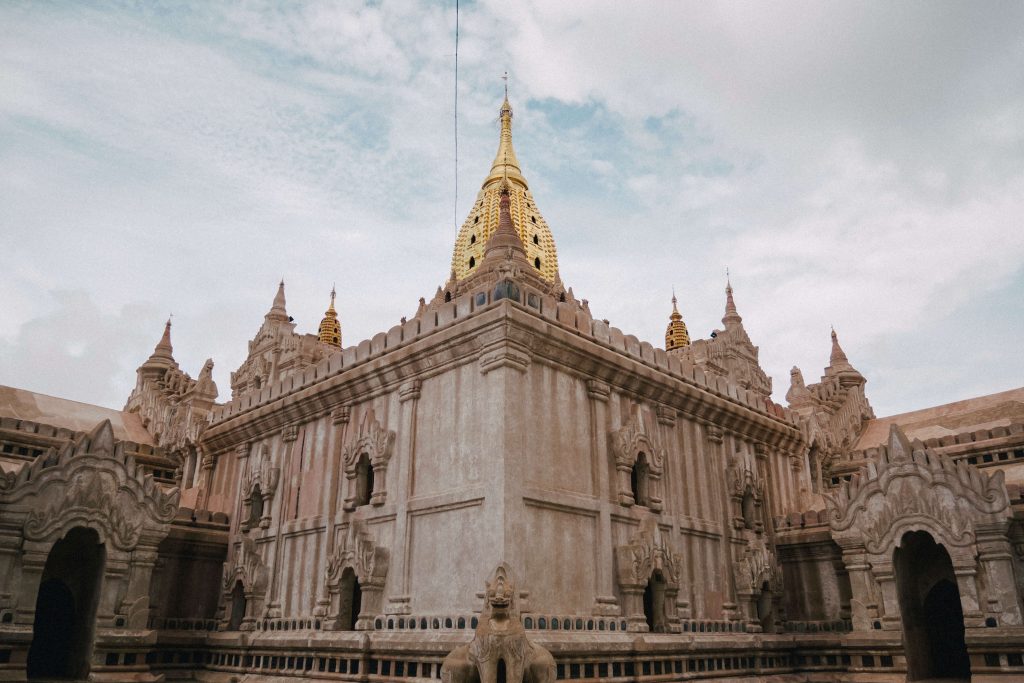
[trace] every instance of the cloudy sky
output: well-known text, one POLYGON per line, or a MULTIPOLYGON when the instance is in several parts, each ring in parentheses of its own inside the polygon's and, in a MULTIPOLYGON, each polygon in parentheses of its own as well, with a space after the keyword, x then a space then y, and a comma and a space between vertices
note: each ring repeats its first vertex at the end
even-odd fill
POLYGON ((176 359, 194 376, 210 356, 223 398, 282 276, 299 331, 314 332, 336 282, 346 346, 389 328, 446 279, 453 240, 495 153, 503 71, 509 71, 517 152, 540 208, 555 232, 562 278, 595 313, 628 332, 661 346, 674 285, 692 337, 703 337, 721 323, 726 267, 730 269, 740 312, 782 402, 794 363, 814 382, 829 358, 829 325, 834 325, 851 360, 868 378, 868 395, 880 416, 1024 385, 1024 4, 1019 2, 781 3, 463 2, 460 11, 458 200, 453 150, 455 3, 53 3, 8 1, 0 4, 0 383, 113 407, 122 406, 170 311, 176 359))

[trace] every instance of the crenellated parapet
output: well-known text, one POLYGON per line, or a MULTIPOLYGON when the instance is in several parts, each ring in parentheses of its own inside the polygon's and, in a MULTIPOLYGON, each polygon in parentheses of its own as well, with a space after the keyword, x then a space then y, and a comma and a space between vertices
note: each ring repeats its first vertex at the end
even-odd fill
MULTIPOLYGON (((253 392, 238 396, 212 410, 211 424, 215 426, 253 411, 268 408, 287 397, 292 404, 316 398, 316 404, 342 405, 350 400, 346 391, 332 400, 331 386, 344 381, 342 377, 360 368, 369 372, 392 354, 399 352, 417 357, 422 353, 436 353, 442 349, 431 343, 434 339, 446 338, 479 325, 488 325, 494 316, 509 316, 518 320, 536 319, 538 324, 555 329, 583 342, 590 342, 615 355, 646 368, 648 372, 663 375, 666 381, 680 381, 698 391, 760 414, 791 427, 797 425, 797 415, 759 393, 745 388, 720 375, 708 372, 688 360, 655 347, 602 320, 593 319, 585 302, 561 302, 557 297, 523 286, 511 297, 482 286, 464 292, 450 301, 441 301, 424 308, 419 315, 359 343, 334 353, 303 370, 253 392)), ((413 378, 416 369, 409 362, 393 368, 395 382, 413 378)), ((552 351, 538 342, 529 350, 533 353, 552 351)), ((435 358, 433 366, 444 361, 435 358)))

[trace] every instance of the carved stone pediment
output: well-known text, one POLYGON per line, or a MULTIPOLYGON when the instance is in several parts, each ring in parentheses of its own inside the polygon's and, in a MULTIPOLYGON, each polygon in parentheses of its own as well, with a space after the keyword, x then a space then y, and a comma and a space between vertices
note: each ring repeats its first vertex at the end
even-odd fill
POLYGON ((231 564, 226 568, 223 587, 226 594, 231 591, 236 582, 240 581, 246 593, 260 597, 265 593, 269 580, 269 571, 265 565, 255 541, 248 537, 243 537, 231 564))
POLYGON ((328 560, 325 582, 327 592, 325 628, 329 631, 344 627, 342 622, 349 621, 356 630, 368 630, 373 628, 373 618, 382 612, 383 592, 389 565, 390 554, 387 548, 377 545, 373 535, 360 521, 355 521, 348 528, 343 542, 336 546, 328 560), (362 592, 361 610, 354 614, 353 591, 356 583, 362 592))
POLYGON ((833 494, 826 494, 832 535, 842 546, 863 545, 869 553, 888 555, 907 531, 926 530, 947 547, 963 547, 975 543, 977 526, 1003 526, 1012 517, 1002 471, 989 476, 962 460, 956 462, 924 449, 921 444, 911 444, 898 427, 892 426, 888 445, 877 462, 871 462, 849 481, 843 483, 833 494))
POLYGON ((755 470, 744 463, 734 463, 727 468, 727 479, 730 495, 741 498, 749 492, 759 499, 764 494, 764 483, 755 470))
POLYGON ((666 450, 658 440, 653 420, 646 420, 641 409, 626 424, 610 433, 612 449, 615 459, 617 477, 618 501, 627 507, 636 504, 645 506, 654 511, 660 511, 663 505, 662 480, 666 458, 666 450), (633 490, 638 468, 641 462, 645 463, 642 469, 642 483, 637 484, 637 490, 633 490))
POLYGON ((680 572, 680 560, 669 539, 652 520, 638 528, 631 538, 629 544, 616 547, 616 564, 618 583, 625 587, 644 587, 655 571, 659 571, 669 587, 678 587, 680 572))
POLYGON ((759 538, 744 546, 742 554, 733 562, 733 572, 737 593, 744 595, 749 595, 760 593, 766 583, 770 591, 776 592, 781 590, 781 571, 774 554, 763 539, 759 538))
POLYGON ((259 457, 250 470, 248 476, 245 481, 244 490, 249 497, 257 486, 263 495, 272 497, 276 491, 280 477, 280 468, 272 466, 268 445, 264 444, 261 448, 259 457))
POLYGON ((367 454, 373 467, 385 466, 390 459, 396 435, 393 430, 387 430, 376 418, 372 410, 366 413, 358 428, 343 449, 344 469, 349 476, 355 476, 356 467, 359 458, 363 453, 367 454))
POLYGON ((343 544, 337 546, 328 561, 326 583, 329 589, 337 587, 346 568, 351 568, 362 585, 370 585, 383 586, 389 563, 389 553, 387 549, 377 545, 371 533, 360 522, 354 522, 349 527, 343 544))
POLYGON ((765 488, 765 482, 757 468, 750 463, 748 459, 737 453, 730 460, 726 470, 726 485, 733 517, 733 526, 737 529, 748 528, 756 532, 763 531, 763 507, 765 488))
POLYGON ((241 528, 246 531, 255 524, 263 528, 269 527, 270 521, 270 509, 280 478, 280 468, 272 466, 268 444, 263 444, 260 449, 260 453, 253 463, 249 472, 243 481, 242 488, 243 509, 242 513, 241 528), (259 519, 252 519, 254 504, 262 511, 259 519))
POLYGON ((655 442, 655 437, 649 433, 640 415, 635 415, 629 422, 619 429, 612 432, 612 443, 617 463, 630 466, 635 462, 638 456, 642 453, 647 456, 651 474, 659 476, 663 473, 666 454, 665 449, 655 442))
POLYGON ((166 534, 178 507, 179 493, 177 487, 166 493, 125 451, 123 444, 115 441, 111 424, 105 420, 91 432, 64 446, 59 452, 52 449, 25 466, 15 474, 0 479, 0 502, 9 518, 23 514, 25 539, 36 541, 55 540, 75 526, 85 526, 96 530, 104 542, 122 550, 131 551, 144 540, 148 545, 156 545, 166 534))

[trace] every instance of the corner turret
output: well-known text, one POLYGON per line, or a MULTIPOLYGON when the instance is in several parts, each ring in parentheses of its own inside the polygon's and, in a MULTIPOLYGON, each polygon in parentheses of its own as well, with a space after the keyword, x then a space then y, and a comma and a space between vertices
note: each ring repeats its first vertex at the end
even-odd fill
POLYGON ((173 348, 171 342, 171 320, 168 318, 161 338, 150 356, 138 369, 139 373, 154 378, 162 375, 169 369, 177 369, 178 365, 173 356, 173 348))
POLYGON ((759 364, 759 349, 751 341, 743 325, 734 300, 731 283, 727 278, 725 315, 722 320, 725 329, 712 331, 710 339, 695 339, 687 349, 689 359, 706 372, 716 375, 726 377, 740 386, 767 398, 771 397, 772 381, 759 364))
POLYGON ((139 414, 143 425, 153 438, 154 443, 180 455, 189 447, 196 444, 217 396, 217 387, 212 378, 213 361, 208 359, 197 379, 192 379, 189 374, 182 370, 174 359, 170 336, 171 322, 168 318, 161 338, 151 355, 137 370, 137 382, 125 405, 124 411, 139 414))
POLYGON ((834 328, 831 331, 831 337, 832 343, 829 366, 825 368, 825 377, 837 377, 843 385, 863 385, 866 381, 862 374, 851 365, 845 353, 839 343, 837 334, 834 328))
MULTIPOLYGON (((286 310, 285 287, 282 279, 271 306, 254 338, 248 344, 248 356, 241 366, 231 374, 232 398, 253 391, 257 391, 315 363, 327 355, 329 351, 316 334, 300 334, 295 331, 296 324, 286 310)), ((337 329, 339 348, 340 344, 340 323, 337 329)))
POLYGON ((279 284, 278 289, 273 301, 271 308, 265 316, 266 320, 272 320, 284 322, 289 322, 291 320, 286 311, 285 290, 285 284, 283 278, 279 284))
POLYGON ((807 444, 807 472, 810 493, 818 493, 835 484, 833 468, 853 447, 863 430, 866 421, 873 418, 874 414, 864 391, 866 380, 850 363, 839 342, 834 328, 831 332, 831 348, 829 365, 818 383, 805 385, 802 373, 795 366, 791 372, 791 386, 786 396, 790 408, 799 416, 800 426, 807 444))

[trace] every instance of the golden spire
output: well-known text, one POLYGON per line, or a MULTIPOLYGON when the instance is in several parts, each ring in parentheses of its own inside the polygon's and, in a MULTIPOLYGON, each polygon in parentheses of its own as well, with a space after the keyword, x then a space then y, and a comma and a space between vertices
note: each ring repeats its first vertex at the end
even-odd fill
POLYGON ((319 328, 318 337, 320 342, 336 348, 341 348, 341 328, 335 308, 336 291, 332 285, 331 296, 331 300, 328 308, 325 313, 325 317, 321 320, 319 328))
POLYGON ((670 322, 666 330, 665 337, 665 349, 668 351, 686 347, 690 345, 690 340, 687 328, 677 307, 677 299, 673 290, 672 302, 673 310, 670 316, 670 322))
POLYGON ((506 93, 500 112, 501 131, 499 145, 488 177, 484 182, 484 186, 495 180, 511 179, 527 187, 527 183, 521 172, 512 141, 512 124, 513 112, 506 93))
POLYGON ((456 280, 464 279, 473 273, 482 261, 491 236, 497 230, 501 215, 500 198, 502 186, 507 186, 509 193, 508 215, 526 253, 527 259, 545 280, 552 282, 558 277, 557 256, 554 240, 549 227, 537 208, 526 181, 522 174, 512 141, 512 109, 506 94, 500 109, 500 131, 499 146, 489 173, 485 179, 467 218, 460 229, 453 252, 452 269, 456 280))

